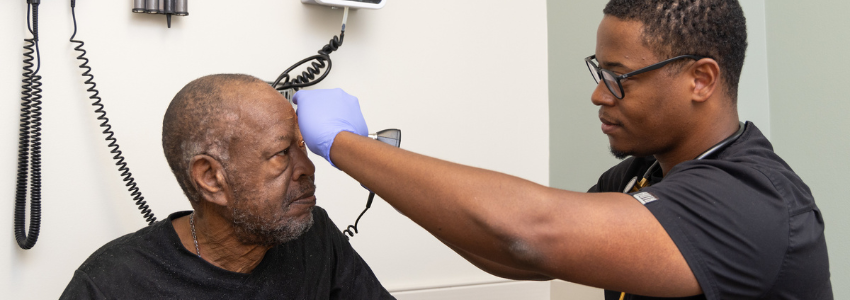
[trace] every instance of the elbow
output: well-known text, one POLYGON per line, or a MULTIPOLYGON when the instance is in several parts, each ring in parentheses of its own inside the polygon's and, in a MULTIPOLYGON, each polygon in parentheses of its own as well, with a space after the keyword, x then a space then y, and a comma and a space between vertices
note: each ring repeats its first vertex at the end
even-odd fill
POLYGON ((552 243, 563 235, 554 230, 552 224, 547 224, 545 218, 538 220, 532 224, 525 224, 525 226, 519 226, 514 228, 515 231, 511 234, 504 236, 505 240, 504 248, 509 256, 518 267, 538 273, 545 274, 557 258, 549 257, 552 255, 557 255, 561 251, 552 251, 554 246, 552 243), (522 228, 525 230, 516 230, 522 228))
POLYGON ((524 269, 531 270, 540 270, 540 266, 544 265, 546 260, 544 255, 535 247, 525 239, 521 238, 515 238, 510 241, 507 248, 509 254, 515 262, 522 266, 524 269))

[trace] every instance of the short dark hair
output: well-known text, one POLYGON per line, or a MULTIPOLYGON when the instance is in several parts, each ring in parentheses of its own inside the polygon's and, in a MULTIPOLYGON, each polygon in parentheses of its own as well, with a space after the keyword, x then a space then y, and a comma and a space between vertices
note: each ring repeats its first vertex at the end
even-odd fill
POLYGON ((234 137, 235 126, 230 125, 227 116, 234 113, 229 98, 233 96, 226 91, 228 87, 241 84, 250 84, 264 81, 252 76, 241 74, 216 74, 202 77, 192 81, 185 86, 175 95, 166 111, 163 119, 162 134, 162 145, 166 159, 181 188, 191 201, 200 201, 200 195, 191 183, 189 164, 193 157, 200 154, 210 155, 226 167, 229 157, 228 145, 234 137))
POLYGON ((604 14, 628 21, 640 21, 644 26, 643 39, 648 48, 662 59, 683 55, 695 55, 709 57, 717 61, 721 70, 721 79, 726 82, 728 94, 734 103, 737 99, 738 85, 747 47, 746 20, 738 0, 610 0, 603 11, 604 14))

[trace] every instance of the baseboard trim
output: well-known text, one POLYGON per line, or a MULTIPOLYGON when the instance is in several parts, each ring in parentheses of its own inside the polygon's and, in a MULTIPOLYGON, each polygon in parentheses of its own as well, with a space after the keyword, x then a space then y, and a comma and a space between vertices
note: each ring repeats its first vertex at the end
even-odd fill
POLYGON ((512 300, 516 299, 531 300, 550 300, 551 289, 549 282, 531 281, 500 281, 502 282, 476 284, 427 289, 419 289, 394 292, 392 294, 399 300, 432 300, 430 299, 449 300, 487 299, 494 300, 512 300))
POLYGON ((464 300, 473 299, 506 300, 520 299, 525 300, 559 300, 566 299, 597 300, 605 298, 602 289, 589 287, 581 285, 558 280, 548 281, 522 281, 500 280, 485 282, 403 289, 392 290, 391 294, 399 300, 464 300))

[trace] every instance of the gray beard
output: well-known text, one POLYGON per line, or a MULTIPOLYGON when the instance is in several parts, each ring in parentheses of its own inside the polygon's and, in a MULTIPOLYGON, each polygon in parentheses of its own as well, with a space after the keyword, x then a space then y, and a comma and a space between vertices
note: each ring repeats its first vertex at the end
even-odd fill
MULTIPOLYGON (((247 202, 259 200, 248 197, 243 197, 241 189, 234 189, 235 202, 231 209, 231 215, 233 219, 234 229, 234 233, 239 241, 246 244, 256 244, 266 246, 273 246, 291 241, 298 238, 310 229, 314 222, 311 207, 310 214, 306 220, 298 220, 293 218, 282 220, 273 216, 268 216, 264 215, 265 212, 255 212, 256 208, 252 208, 247 202)), ((288 191, 284 198, 285 203, 290 203, 307 190, 315 187, 312 182, 302 185, 300 189, 288 191)), ((284 215, 291 209, 288 205, 280 215, 284 215)))
POLYGON ((285 243, 298 238, 310 229, 314 222, 312 213, 309 215, 307 220, 302 221, 294 219, 289 219, 281 223, 274 220, 269 221, 247 210, 243 210, 238 208, 233 208, 232 212, 235 234, 239 241, 246 244, 257 244, 265 246, 273 246, 285 243))

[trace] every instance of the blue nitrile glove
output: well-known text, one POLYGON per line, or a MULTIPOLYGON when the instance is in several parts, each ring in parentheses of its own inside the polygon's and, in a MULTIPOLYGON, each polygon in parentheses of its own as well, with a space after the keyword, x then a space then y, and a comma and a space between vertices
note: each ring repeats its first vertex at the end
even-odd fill
POLYGON ((298 123, 305 142, 312 152, 323 157, 335 167, 330 158, 330 150, 335 137, 339 132, 348 131, 363 136, 368 136, 368 128, 360 110, 358 99, 337 88, 338 89, 300 90, 293 97, 293 103, 298 105, 297 109, 298 123))

